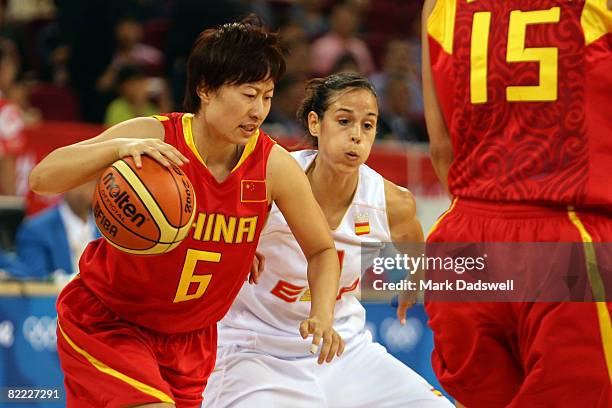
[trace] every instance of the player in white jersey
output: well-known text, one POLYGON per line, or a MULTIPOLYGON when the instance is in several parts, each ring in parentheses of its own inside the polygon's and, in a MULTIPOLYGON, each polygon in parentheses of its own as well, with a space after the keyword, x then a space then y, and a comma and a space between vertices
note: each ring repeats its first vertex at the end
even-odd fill
MULTIPOLYGON (((252 277, 258 285, 244 285, 230 310, 219 326, 217 365, 207 384, 203 406, 207 408, 234 407, 377 407, 452 407, 451 403, 416 373, 389 354, 383 346, 373 342, 365 327, 365 310, 359 301, 362 259, 370 259, 378 254, 385 242, 422 242, 423 234, 415 212, 415 202, 409 191, 395 185, 364 164, 375 139, 378 109, 374 90, 367 80, 355 74, 339 74, 309 82, 306 96, 298 115, 319 148, 291 153, 307 174, 314 194, 331 227, 341 266, 340 289, 335 310, 334 327, 347 344, 343 356, 325 367, 319 365, 323 360, 310 353, 310 344, 294 333, 297 326, 308 316, 311 297, 306 260, 280 211, 274 206, 261 236, 258 252, 265 257, 265 269, 261 275, 252 277)), ((402 319, 409 304, 403 300, 397 313, 402 319)))

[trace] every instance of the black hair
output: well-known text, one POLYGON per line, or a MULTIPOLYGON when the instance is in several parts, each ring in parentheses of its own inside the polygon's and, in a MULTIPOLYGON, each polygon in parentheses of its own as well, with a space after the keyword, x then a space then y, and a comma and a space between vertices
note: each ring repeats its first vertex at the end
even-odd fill
POLYGON ((275 82, 282 76, 286 68, 278 34, 269 32, 264 26, 260 18, 253 13, 238 22, 228 23, 213 29, 208 29, 200 33, 193 46, 187 64, 187 80, 185 96, 183 104, 186 112, 196 113, 199 109, 201 101, 198 95, 198 88, 202 86, 209 91, 214 91, 226 84, 241 84, 261 81, 270 78, 275 82))
POLYGON ((307 137, 312 145, 317 146, 317 139, 310 134, 308 124, 308 116, 311 111, 316 113, 321 121, 330 104, 333 103, 333 98, 337 93, 354 89, 364 89, 370 91, 374 97, 377 97, 375 89, 369 81, 362 75, 355 73, 339 73, 322 78, 315 78, 310 80, 306 86, 306 95, 303 100, 301 105, 296 114, 297 121, 303 126, 307 133, 307 137))

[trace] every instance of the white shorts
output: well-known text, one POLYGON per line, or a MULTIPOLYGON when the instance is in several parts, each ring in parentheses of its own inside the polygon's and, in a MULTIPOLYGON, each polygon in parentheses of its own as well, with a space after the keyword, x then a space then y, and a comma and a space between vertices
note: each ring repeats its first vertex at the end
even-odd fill
POLYGON ((388 353, 384 347, 372 341, 368 333, 351 340, 341 357, 333 360, 330 364, 318 365, 316 356, 297 358, 278 358, 262 352, 235 344, 219 348, 216 367, 209 379, 204 394, 203 408, 235 408, 272 407, 311 408, 315 407, 386 408, 404 407, 425 408, 448 408, 454 406, 422 377, 388 353))

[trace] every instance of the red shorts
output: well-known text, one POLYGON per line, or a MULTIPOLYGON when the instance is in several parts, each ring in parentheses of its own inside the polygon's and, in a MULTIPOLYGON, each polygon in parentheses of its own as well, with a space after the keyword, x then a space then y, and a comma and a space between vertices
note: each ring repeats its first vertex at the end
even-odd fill
POLYGON ((67 407, 123 407, 138 404, 166 402, 174 404, 178 407, 200 407, 206 382, 214 367, 216 351, 216 325, 188 333, 166 334, 149 330, 122 320, 104 306, 83 283, 79 277, 68 284, 61 293, 57 301, 58 319, 58 352, 65 379, 67 407))
MULTIPOLYGON (((441 384, 451 396, 468 408, 585 407, 612 407, 612 326, 610 322, 612 303, 576 302, 554 303, 463 303, 425 302, 434 336, 433 368, 441 384)), ((612 217, 568 210, 516 204, 494 204, 458 199, 447 213, 442 216, 428 237, 428 242, 580 242, 591 239, 595 242, 612 242, 612 217)))

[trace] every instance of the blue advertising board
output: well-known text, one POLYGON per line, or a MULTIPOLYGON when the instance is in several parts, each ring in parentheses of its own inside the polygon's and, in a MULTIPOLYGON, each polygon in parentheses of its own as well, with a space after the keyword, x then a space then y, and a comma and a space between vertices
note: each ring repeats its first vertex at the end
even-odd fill
POLYGON ((13 297, 1 296, 0 304, 0 407, 9 406, 40 408, 66 406, 63 387, 63 376, 60 369, 56 348, 56 317, 54 296, 37 297, 17 296, 13 297))
MULTIPOLYGON (((65 406, 65 397, 63 387, 63 378, 58 359, 56 347, 56 328, 55 295, 32 296, 18 295, 0 295, 0 392, 0 407, 12 407, 53 408, 65 406), (39 397, 27 399, 23 390, 39 390, 39 397), (18 389, 22 398, 16 399, 18 389), (12 398, 7 397, 12 389, 12 398)), ((402 327, 397 320, 394 308, 386 304, 366 304, 367 327, 372 333, 374 339, 384 345, 390 353, 420 374, 435 388, 442 391, 431 368, 430 358, 433 345, 432 334, 427 325, 427 319, 422 305, 417 305, 408 311, 407 324, 402 327)), ((35 395, 30 391, 30 397, 35 395)))

